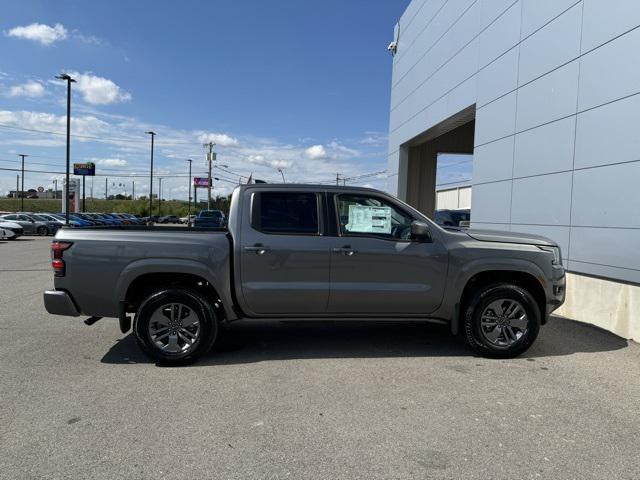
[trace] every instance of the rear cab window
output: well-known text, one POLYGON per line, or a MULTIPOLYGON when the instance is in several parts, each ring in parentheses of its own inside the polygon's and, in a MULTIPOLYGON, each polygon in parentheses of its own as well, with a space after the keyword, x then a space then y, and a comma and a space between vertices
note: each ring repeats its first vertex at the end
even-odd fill
POLYGON ((320 235, 318 194, 312 192, 258 192, 253 195, 252 210, 252 228, 264 233, 273 234, 320 235))

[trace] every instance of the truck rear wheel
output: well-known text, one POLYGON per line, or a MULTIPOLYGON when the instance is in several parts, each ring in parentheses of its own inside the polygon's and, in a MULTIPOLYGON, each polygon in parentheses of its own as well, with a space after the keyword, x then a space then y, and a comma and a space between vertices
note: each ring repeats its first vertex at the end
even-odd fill
POLYGON ((513 358, 527 350, 533 343, 538 336, 541 320, 541 316, 538 305, 532 295, 526 290, 516 285, 505 283, 498 283, 481 287, 476 291, 464 312, 464 335, 467 342, 478 354, 493 358, 513 358))
POLYGON ((206 298, 193 291, 181 289, 167 289, 153 293, 143 301, 137 312, 133 329, 139 347, 149 356, 161 364, 168 365, 184 365, 192 363, 209 351, 217 335, 217 322, 214 312, 206 298))

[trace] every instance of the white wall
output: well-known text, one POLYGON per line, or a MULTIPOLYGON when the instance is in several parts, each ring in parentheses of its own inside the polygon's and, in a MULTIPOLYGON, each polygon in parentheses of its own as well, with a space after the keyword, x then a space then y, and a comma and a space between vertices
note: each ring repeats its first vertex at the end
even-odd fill
POLYGON ((471 208, 471 194, 472 186, 463 186, 461 187, 457 187, 439 190, 436 191, 436 209, 467 209, 471 208))
POLYGON ((572 271, 640 284, 640 139, 640 61, 640 0, 413 0, 398 23, 398 50, 393 60, 388 163, 390 193, 403 191, 396 175, 403 144, 469 106, 476 105, 472 216, 474 226, 546 234, 561 245, 566 267, 572 271))

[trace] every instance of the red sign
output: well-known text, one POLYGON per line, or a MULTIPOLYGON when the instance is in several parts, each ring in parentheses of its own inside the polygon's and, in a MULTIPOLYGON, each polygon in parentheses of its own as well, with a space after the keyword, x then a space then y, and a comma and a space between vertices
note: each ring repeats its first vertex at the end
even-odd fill
POLYGON ((210 181, 211 180, 206 177, 194 177, 194 183, 193 183, 195 187, 209 187, 210 185, 210 181))

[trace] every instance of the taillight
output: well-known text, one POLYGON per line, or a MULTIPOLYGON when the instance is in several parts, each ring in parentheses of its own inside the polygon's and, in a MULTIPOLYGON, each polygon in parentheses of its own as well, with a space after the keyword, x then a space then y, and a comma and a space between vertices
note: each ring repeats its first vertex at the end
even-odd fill
POLYGON ((73 243, 71 242, 53 241, 51 247, 51 256, 52 260, 51 265, 54 272, 54 276, 59 277, 65 276, 65 263, 63 259, 63 252, 71 247, 73 243))

